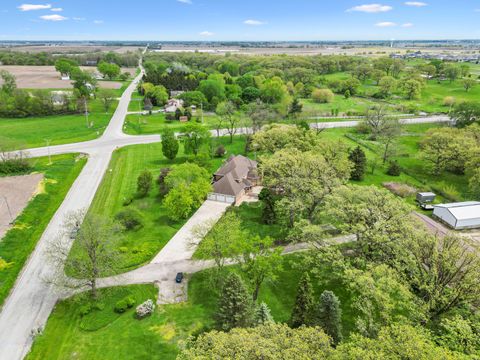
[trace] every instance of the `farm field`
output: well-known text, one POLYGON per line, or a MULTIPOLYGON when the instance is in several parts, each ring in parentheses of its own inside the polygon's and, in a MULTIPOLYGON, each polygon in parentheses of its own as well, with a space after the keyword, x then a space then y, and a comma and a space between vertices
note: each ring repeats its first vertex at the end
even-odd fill
POLYGON ((32 199, 22 213, 15 221, 14 227, 8 231, 0 243, 0 258, 6 262, 7 266, 0 273, 0 305, 4 301, 15 281, 25 262, 43 233, 51 218, 64 199, 72 184, 86 163, 86 159, 75 154, 52 156, 52 164, 48 166, 48 158, 36 158, 31 160, 33 165, 32 172, 44 173, 44 178, 39 193, 32 199))
POLYGON ((0 242, 4 235, 11 227, 11 222, 21 213, 32 197, 34 197, 37 191, 39 191, 39 186, 43 180, 43 174, 39 173, 26 175, 16 176, 0 177, 0 196, 1 200, 0 211, 0 242))
MULTIPOLYGON (((194 159, 184 154, 182 146, 176 159, 172 163, 162 155, 161 143, 155 144, 132 146, 117 150, 113 155, 109 168, 95 197, 90 209, 92 213, 112 219, 123 209, 134 208, 140 212, 144 222, 142 227, 138 229, 124 232, 118 246, 121 253, 121 260, 115 271, 121 273, 133 269, 151 260, 173 236, 184 223, 184 221, 173 222, 166 217, 166 210, 163 206, 156 181, 161 169, 177 164, 181 164, 194 159), (147 169, 152 172, 154 179, 152 190, 146 198, 139 199, 135 198, 138 174, 147 169)), ((230 145, 227 138, 215 139, 216 144, 223 144, 227 152, 224 158, 211 158, 206 164, 208 171, 213 173, 229 155, 243 153, 245 142, 243 138, 239 137, 230 145)), ((72 251, 76 251, 74 246, 72 251)))
MULTIPOLYGON (((71 89, 72 87, 71 82, 66 80, 61 80, 58 72, 56 71, 54 66, 12 66, 0 65, 0 71, 4 70, 14 75, 16 78, 18 88, 33 89, 71 89)), ((98 84, 100 88, 119 89, 124 85, 119 81, 107 81, 99 80, 98 84)), ((134 76, 136 69, 134 68, 122 68, 122 72, 127 72, 134 76)), ((81 67, 82 70, 94 72, 96 71, 96 67, 81 67)))

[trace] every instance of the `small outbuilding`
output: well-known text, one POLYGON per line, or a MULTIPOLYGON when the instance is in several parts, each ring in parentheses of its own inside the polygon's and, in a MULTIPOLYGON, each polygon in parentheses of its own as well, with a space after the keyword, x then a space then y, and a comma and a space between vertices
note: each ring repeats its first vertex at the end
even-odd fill
POLYGON ((433 213, 434 216, 454 229, 458 230, 467 229, 480 228, 480 202, 474 201, 470 201, 468 202, 464 202, 435 205, 433 213))

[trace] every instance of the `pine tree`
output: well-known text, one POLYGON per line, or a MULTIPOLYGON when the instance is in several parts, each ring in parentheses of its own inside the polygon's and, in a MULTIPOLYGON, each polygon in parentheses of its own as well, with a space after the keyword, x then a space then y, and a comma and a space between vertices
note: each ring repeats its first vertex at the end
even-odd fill
POLYGON ((217 310, 216 317, 217 328, 224 331, 228 331, 237 327, 246 327, 251 324, 252 316, 252 310, 251 297, 244 284, 238 275, 231 273, 226 279, 222 288, 217 310))
POLYGON ((290 106, 289 113, 292 117, 296 118, 302 111, 303 110, 303 106, 298 99, 299 98, 294 98, 294 99, 291 105, 290 106))
POLYGON ((298 285, 297 294, 293 310, 291 315, 290 324, 291 328, 297 328, 303 325, 308 325, 312 323, 312 319, 314 303, 313 296, 313 291, 309 276, 306 272, 302 277, 298 285))
POLYGON ((257 325, 262 325, 275 322, 272 316, 269 308, 267 304, 263 302, 256 308, 256 309, 254 317, 254 323, 257 325))
POLYGON ((179 147, 179 143, 174 133, 171 129, 167 129, 162 132, 161 138, 162 152, 165 157, 170 160, 174 160, 176 157, 178 153, 179 147))
POLYGON ((353 164, 353 168, 351 174, 351 180, 361 181, 363 179, 366 168, 367 162, 366 156, 364 151, 363 151, 359 146, 352 151, 351 151, 349 155, 349 159, 352 163, 353 164))
POLYGON ((400 176, 401 172, 401 168, 397 161, 391 161, 387 170, 387 174, 391 176, 400 176))
POLYGON ((340 301, 332 291, 325 291, 321 294, 319 303, 316 310, 316 320, 318 321, 318 325, 322 327, 325 332, 333 339, 334 344, 338 344, 342 339, 341 312, 340 301))

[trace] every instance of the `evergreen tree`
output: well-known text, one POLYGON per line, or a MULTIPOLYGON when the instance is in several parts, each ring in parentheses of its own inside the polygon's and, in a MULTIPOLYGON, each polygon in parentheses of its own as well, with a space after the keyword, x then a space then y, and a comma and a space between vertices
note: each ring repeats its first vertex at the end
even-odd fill
POLYGON ((176 157, 178 153, 179 147, 179 143, 174 133, 171 129, 166 129, 161 133, 161 138, 162 152, 165 157, 170 160, 174 160, 176 157))
POLYGON ((303 106, 298 99, 299 98, 295 98, 290 106, 289 113, 292 117, 296 118, 302 111, 303 110, 303 106))
POLYGON ((364 151, 363 151, 359 146, 352 151, 351 151, 349 155, 349 159, 352 163, 353 164, 353 168, 351 174, 351 180, 361 181, 363 179, 366 168, 367 162, 366 156, 364 151))
POLYGON ((333 339, 334 344, 338 344, 342 339, 341 312, 340 301, 332 291, 325 291, 321 294, 319 303, 316 310, 317 310, 316 318, 318 322, 318 325, 322 327, 325 332, 333 339))
POLYGON ((231 273, 226 279, 222 288, 216 315, 216 322, 217 328, 224 331, 228 331, 234 328, 241 327, 246 327, 251 324, 252 316, 252 310, 251 297, 246 288, 243 282, 238 275, 231 273))
POLYGON ((293 310, 291 315, 290 324, 291 328, 297 328, 303 325, 310 325, 312 322, 313 309, 314 305, 313 294, 313 289, 311 284, 309 275, 306 272, 302 277, 298 285, 297 294, 293 310))
POLYGON ((265 224, 274 224, 276 220, 275 211, 275 200, 273 195, 270 189, 266 188, 263 188, 259 194, 259 199, 262 203, 263 207, 262 208, 262 219, 265 224))
POLYGON ((177 108, 175 112, 175 118, 176 120, 180 120, 180 117, 184 116, 183 115, 183 113, 181 109, 179 108, 177 108))
POLYGON ((397 161, 391 161, 387 170, 387 174, 391 176, 400 176, 401 172, 401 168, 397 161))
POLYGON ((256 308, 256 309, 254 317, 254 321, 255 325, 263 325, 274 322, 274 320, 272 316, 269 308, 267 304, 263 302, 256 308))

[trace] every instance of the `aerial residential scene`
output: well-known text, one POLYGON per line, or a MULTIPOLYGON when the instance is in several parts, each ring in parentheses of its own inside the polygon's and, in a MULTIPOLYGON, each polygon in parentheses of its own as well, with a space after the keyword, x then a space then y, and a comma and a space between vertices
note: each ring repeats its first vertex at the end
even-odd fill
POLYGON ((5 0, 0 2, 0 360, 124 360, 163 359, 196 360, 319 360, 407 360, 480 359, 480 2, 473 0, 378 1, 246 0, 145 0, 137 5, 127 1, 60 0, 28 2, 5 0))

